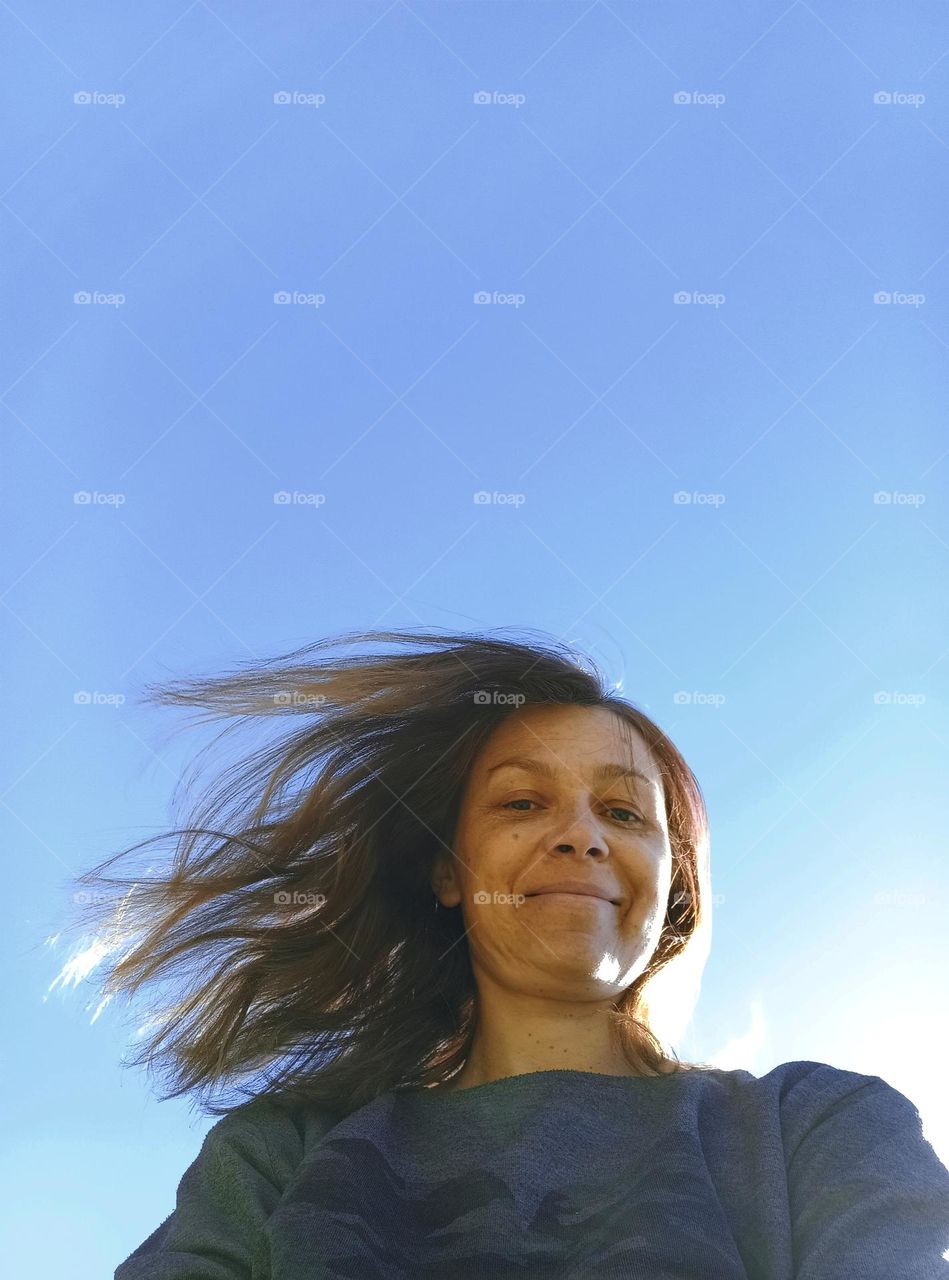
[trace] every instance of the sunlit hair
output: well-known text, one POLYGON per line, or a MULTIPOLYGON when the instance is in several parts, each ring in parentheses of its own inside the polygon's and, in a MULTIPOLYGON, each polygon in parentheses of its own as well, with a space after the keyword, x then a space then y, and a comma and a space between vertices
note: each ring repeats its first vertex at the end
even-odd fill
POLYGON ((672 857, 672 882, 661 937, 647 968, 614 1005, 610 1017, 635 1074, 654 1075, 706 1067, 667 1054, 646 1017, 648 985, 683 959, 708 926, 707 816, 699 785, 679 751, 651 719, 615 692, 589 660, 550 638, 530 643, 483 634, 372 630, 328 638, 270 661, 247 664, 233 674, 147 685, 144 702, 198 709, 198 722, 238 717, 231 729, 258 717, 283 717, 282 737, 227 767, 184 825, 127 848, 79 877, 82 927, 93 926, 104 1001, 148 989, 146 1036, 132 1062, 165 1075, 165 1096, 198 1095, 206 1112, 223 1115, 242 1099, 265 1096, 350 1111, 389 1090, 443 1084, 463 1068, 475 1031, 476 991, 460 907, 436 909, 430 878, 436 854, 450 850, 464 786, 473 762, 495 728, 518 704, 606 707, 643 736, 661 774, 672 857), (130 877, 105 874, 117 861, 169 836, 177 839, 172 859, 130 877), (374 652, 332 656, 332 650, 368 643, 374 652), (165 981, 173 992, 157 998, 165 981))

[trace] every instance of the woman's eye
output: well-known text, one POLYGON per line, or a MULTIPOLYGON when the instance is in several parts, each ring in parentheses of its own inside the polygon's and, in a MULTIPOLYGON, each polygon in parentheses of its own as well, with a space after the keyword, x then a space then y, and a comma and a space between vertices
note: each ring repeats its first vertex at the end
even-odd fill
MULTIPOLYGON (((635 811, 622 807, 614 807, 610 810, 613 812, 625 812, 631 815, 641 822, 643 821, 642 817, 635 811)), ((629 825, 629 823, 624 823, 624 825, 629 825)))
MULTIPOLYGON (((635 811, 623 806, 611 806, 609 811, 612 813, 619 812, 624 812, 637 819, 640 823, 644 821, 642 817, 635 811)), ((504 808, 509 808, 514 805, 529 805, 537 802, 529 798, 518 798, 507 802, 500 807, 504 808)), ((619 820, 622 825, 632 825, 629 819, 624 820, 619 820)), ((517 810, 521 812, 526 812, 529 810, 517 810)))

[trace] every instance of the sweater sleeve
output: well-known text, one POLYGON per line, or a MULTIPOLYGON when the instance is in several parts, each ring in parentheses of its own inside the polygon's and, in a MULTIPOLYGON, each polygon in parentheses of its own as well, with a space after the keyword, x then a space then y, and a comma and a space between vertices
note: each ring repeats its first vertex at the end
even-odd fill
POLYGON ((268 1244, 263 1230, 302 1156, 302 1139, 289 1115, 274 1105, 254 1101, 221 1118, 207 1133, 198 1155, 179 1181, 174 1212, 116 1269, 113 1280, 254 1280, 269 1275, 268 1244))
POLYGON ((796 1280, 916 1280, 949 1280, 949 1206, 949 1172, 924 1136, 919 1111, 906 1096, 880 1078, 866 1076, 821 1064, 795 1084, 786 1099, 788 1180, 796 1280))

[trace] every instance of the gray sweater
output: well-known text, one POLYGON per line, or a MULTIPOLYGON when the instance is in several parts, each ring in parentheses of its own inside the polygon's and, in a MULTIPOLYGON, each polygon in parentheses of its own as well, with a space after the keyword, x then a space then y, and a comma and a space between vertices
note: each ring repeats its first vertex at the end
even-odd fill
POLYGON ((115 1280, 393 1280, 398 1276, 435 1280, 620 1277, 652 1280, 949 1280, 949 1172, 926 1141, 915 1104, 883 1080, 810 1061, 793 1061, 757 1078, 745 1070, 692 1072, 656 1078, 617 1077, 567 1070, 533 1072, 454 1092, 390 1091, 346 1116, 256 1098, 218 1119, 180 1181, 175 1210, 115 1271, 115 1280))

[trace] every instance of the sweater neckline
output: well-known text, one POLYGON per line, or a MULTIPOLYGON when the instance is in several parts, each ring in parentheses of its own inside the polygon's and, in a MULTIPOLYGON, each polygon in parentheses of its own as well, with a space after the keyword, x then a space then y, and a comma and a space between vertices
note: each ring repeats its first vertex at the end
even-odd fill
POLYGON ((497 1092, 529 1092, 562 1082, 579 1085, 596 1083, 597 1087, 634 1084, 637 1089, 640 1085, 680 1078, 685 1072, 674 1072, 652 1077, 619 1075, 572 1069, 545 1069, 506 1076, 466 1088, 450 1090, 433 1087, 396 1090, 398 1096, 408 1098, 427 1107, 460 1102, 468 1098, 479 1099, 497 1092))

